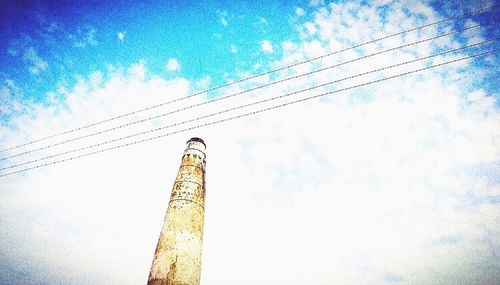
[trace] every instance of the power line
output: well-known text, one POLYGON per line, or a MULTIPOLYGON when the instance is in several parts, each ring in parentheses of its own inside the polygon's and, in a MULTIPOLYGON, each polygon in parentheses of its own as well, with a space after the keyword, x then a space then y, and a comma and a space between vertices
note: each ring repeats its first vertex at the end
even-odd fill
POLYGON ((110 118, 72 129, 59 133, 20 144, 6 149, 0 150, 0 152, 3 152, 15 149, 52 138, 71 133, 92 127, 132 115, 139 113, 184 100, 214 91, 240 83, 274 73, 283 70, 310 62, 336 54, 361 47, 370 44, 387 39, 415 31, 443 23, 459 19, 497 9, 499 5, 491 5, 471 12, 444 19, 414 28, 406 30, 369 41, 346 48, 296 63, 258 74, 217 86, 180 98, 164 102, 144 108, 134 111, 116 116, 110 118))
MULTIPOLYGON (((60 160, 42 164, 32 167, 26 168, 11 172, 0 174, 0 177, 3 177, 43 167, 81 158, 92 155, 120 148, 137 144, 188 131, 233 120, 252 115, 298 103, 333 94, 361 87, 407 75, 438 67, 468 59, 470 59, 497 53, 500 49, 492 50, 463 57, 438 64, 433 65, 418 69, 371 81, 324 93, 308 97, 277 105, 258 110, 211 122, 202 124, 153 137, 132 142, 99 150, 60 160)), ((63 153, 56 155, 61 155, 83 150, 99 145, 92 146, 63 153)), ((17 166, 25 165, 27 163, 16 165, 17 166)), ((425 58, 433 57, 431 55, 425 58)), ((47 157, 52 159, 53 156, 47 157)), ((390 67, 386 67, 387 70, 390 67)), ((375 72, 375 70, 369 72, 375 72)))
POLYGON ((101 146, 123 140, 163 130, 169 128, 204 119, 225 113, 236 110, 263 103, 280 99, 329 85, 362 76, 404 65, 420 61, 465 49, 497 41, 496 39, 486 41, 461 47, 432 55, 412 60, 407 61, 377 69, 353 75, 324 83, 311 87, 282 95, 246 104, 206 115, 188 120, 149 130, 121 137, 95 144, 63 152, 15 165, 2 168, 0 170, 3 170, 17 167, 64 155, 101 146))
POLYGON ((482 45, 497 41, 496 39, 486 41, 461 47, 432 55, 404 62, 357 74, 320 84, 315 86, 278 96, 250 103, 217 112, 199 117, 184 121, 153 129, 133 134, 118 138, 92 145, 55 154, 19 164, 2 168, 0 170, 4 170, 29 164, 71 153, 93 148, 130 138, 139 136, 177 126, 207 118, 251 106, 288 97, 300 93, 312 90, 329 85, 362 76, 375 73, 381 71, 404 65, 420 61, 465 49, 482 45))
MULTIPOLYGON (((448 32, 440 35, 416 41, 374 53, 350 60, 301 74, 289 77, 265 84, 259 86, 206 101, 157 115, 131 122, 96 132, 72 138, 52 144, 1 158, 0 161, 7 160, 12 158, 58 146, 79 140, 103 134, 126 127, 164 117, 176 113, 212 103, 224 100, 250 92, 277 84, 281 83, 331 69, 344 65, 389 52, 430 41, 444 37, 460 33, 469 30, 483 26, 478 24, 455 31, 448 32)), ((490 25, 491 23, 486 24, 490 25)))

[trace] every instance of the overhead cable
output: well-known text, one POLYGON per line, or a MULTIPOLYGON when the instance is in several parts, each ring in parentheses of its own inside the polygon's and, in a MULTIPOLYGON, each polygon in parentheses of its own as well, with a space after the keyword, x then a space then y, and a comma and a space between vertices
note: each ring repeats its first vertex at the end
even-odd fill
MULTIPOLYGON (((149 141, 169 136, 188 131, 237 119, 276 109, 321 97, 349 90, 400 77, 457 62, 493 54, 498 52, 500 49, 495 49, 467 56, 461 57, 456 59, 433 65, 401 73, 375 80, 320 94, 295 100, 285 103, 234 116, 194 126, 144 139, 110 147, 95 151, 75 156, 30 167, 2 174, 0 174, 0 177, 3 177, 43 167, 77 159, 104 152, 124 147, 130 146, 149 141)), ((74 150, 48 157, 43 159, 51 158, 62 155, 91 148, 102 145, 102 142, 101 144, 74 150)), ((12 167, 24 165, 27 163, 23 163, 12 167)), ((105 144, 115 141, 116 140, 105 142, 105 144)), ((28 163, 32 163, 41 160, 36 160, 28 163)))
POLYGON ((243 82, 257 78, 290 68, 314 61, 326 57, 344 52, 394 37, 429 27, 443 23, 467 17, 497 9, 499 5, 491 5, 477 10, 452 17, 444 19, 389 35, 352 46, 315 57, 296 63, 285 66, 272 70, 220 85, 183 97, 164 102, 154 105, 116 116, 72 129, 37 139, 1 150, 0 153, 36 143, 42 141, 56 137, 86 129, 112 121, 129 116, 157 108, 204 94, 237 84, 243 82))
POLYGON ((426 42, 453 35, 469 30, 481 27, 482 25, 478 24, 458 30, 449 32, 443 34, 409 43, 377 52, 353 59, 301 74, 289 77, 268 83, 245 90, 198 103, 157 115, 134 121, 103 130, 88 134, 72 138, 58 142, 34 149, 29 150, 8 156, 0 158, 0 161, 8 160, 12 158, 47 149, 62 145, 79 140, 100 135, 126 127, 160 118, 183 111, 235 97, 243 94, 288 81, 321 72, 355 62, 386 53, 426 42))

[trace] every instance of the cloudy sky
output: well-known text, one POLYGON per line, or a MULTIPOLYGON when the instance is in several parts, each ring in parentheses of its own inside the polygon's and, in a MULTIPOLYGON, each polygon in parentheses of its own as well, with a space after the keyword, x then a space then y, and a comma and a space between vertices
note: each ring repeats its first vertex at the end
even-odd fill
POLYGON ((500 107, 498 55, 490 54, 465 60, 460 59, 497 49, 498 27, 492 22, 499 11, 488 11, 406 33, 195 96, 188 95, 454 16, 495 5, 495 1, 309 1, 112 1, 63 4, 52 1, 1 1, 0 15, 0 150, 0 169, 0 236, 0 284, 145 284, 173 183, 187 139, 197 135, 207 143, 207 195, 201 284, 243 284, 500 284, 500 107), (145 108, 141 112, 20 147, 25 143, 145 108), (350 87, 455 60, 450 64, 357 88, 350 87), (115 149, 11 175, 5 174, 107 149, 115 149), (326 93, 331 94, 249 116, 242 115, 326 93), (356 75, 404 62, 408 64, 363 75, 356 75), (264 100, 268 101, 238 109, 232 108, 264 100), (240 116, 237 120, 214 124, 210 123, 240 116), (185 100, 148 108, 180 98, 185 100), (301 75, 325 67, 323 72, 301 75), (159 137, 136 145, 132 142, 159 137))

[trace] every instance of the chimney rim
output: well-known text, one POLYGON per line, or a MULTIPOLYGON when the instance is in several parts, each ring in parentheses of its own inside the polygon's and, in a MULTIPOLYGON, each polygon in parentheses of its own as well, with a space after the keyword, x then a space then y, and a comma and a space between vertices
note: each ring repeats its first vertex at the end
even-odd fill
POLYGON ((193 137, 191 138, 186 142, 188 143, 192 141, 198 142, 202 143, 205 147, 206 149, 206 145, 204 141, 202 141, 204 140, 198 137, 193 137))

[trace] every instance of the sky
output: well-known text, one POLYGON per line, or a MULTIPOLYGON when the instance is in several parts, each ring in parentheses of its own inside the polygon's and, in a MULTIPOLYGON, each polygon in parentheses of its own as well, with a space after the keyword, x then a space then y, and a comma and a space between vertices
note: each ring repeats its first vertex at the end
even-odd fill
POLYGON ((414 31, 214 90, 218 86, 311 59, 388 35, 496 4, 492 1, 309 1, 137 1, 85 1, 58 3, 54 1, 0 1, 0 150, 0 163, 0 175, 156 136, 164 137, 0 178, 0 284, 142 284, 146 283, 173 184, 187 139, 200 136, 207 145, 207 189, 201 284, 500 284, 500 102, 497 53, 476 57, 357 88, 353 86, 497 49, 498 27, 492 22, 499 13, 491 11, 414 31), (22 144, 179 98, 184 99, 28 145, 22 144), (317 97, 264 112, 258 111, 313 96, 317 97), (374 56, 370 54, 418 41, 422 42, 374 56), (421 60, 416 59, 471 45, 475 46, 421 60), (363 75, 358 74, 413 60, 407 64, 363 75), (111 140, 155 129, 159 130, 115 141, 111 140), (267 101, 242 108, 234 108, 263 100, 267 101), (322 68, 326 70, 305 76, 301 75, 322 68), (217 121, 240 116, 234 120, 211 124, 217 121), (316 86, 336 80, 335 84, 316 86))

